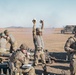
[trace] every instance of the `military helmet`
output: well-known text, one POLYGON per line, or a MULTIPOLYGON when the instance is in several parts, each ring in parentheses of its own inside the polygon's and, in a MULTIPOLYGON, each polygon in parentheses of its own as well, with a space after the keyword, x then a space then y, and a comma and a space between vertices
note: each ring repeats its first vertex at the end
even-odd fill
POLYGON ((38 32, 42 32, 41 28, 36 28, 37 33, 38 32))
POLYGON ((4 34, 8 33, 8 30, 6 30, 5 29, 4 34))
POLYGON ((23 50, 23 49, 26 50, 28 49, 28 46, 24 43, 20 45, 20 49, 23 50))

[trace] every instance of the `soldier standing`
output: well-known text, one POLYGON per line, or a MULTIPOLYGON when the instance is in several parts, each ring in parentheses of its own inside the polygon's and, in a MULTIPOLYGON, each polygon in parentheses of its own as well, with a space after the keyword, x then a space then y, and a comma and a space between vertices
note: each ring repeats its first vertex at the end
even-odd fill
POLYGON ((33 24, 33 41, 35 46, 35 50, 34 59, 35 59, 34 63, 35 67, 38 63, 39 56, 41 58, 43 70, 47 71, 46 70, 46 64, 45 59, 45 55, 43 49, 44 51, 44 44, 42 36, 42 32, 43 30, 44 24, 43 20, 40 20, 41 25, 42 24, 41 28, 36 28, 36 20, 34 19, 32 20, 33 24))
POLYGON ((28 56, 29 56, 27 52, 28 46, 27 48, 26 44, 21 44, 20 49, 13 53, 11 57, 10 56, 10 61, 12 65, 12 67, 11 67, 13 71, 16 71, 18 73, 24 73, 22 74, 27 73, 29 74, 27 75, 37 75, 35 73, 35 69, 31 66, 28 68, 24 68, 26 69, 22 68, 22 65, 27 65, 28 67, 29 60, 28 56))
POLYGON ((10 42, 10 53, 11 53, 17 49, 17 42, 16 42, 14 37, 10 34, 9 35, 9 31, 7 30, 5 30, 4 33, 4 39, 5 37, 8 42, 9 44, 10 42))
POLYGON ((65 51, 67 51, 70 55, 70 75, 76 75, 76 30, 74 36, 68 38, 68 40, 66 42, 64 47, 65 51))
POLYGON ((0 52, 4 52, 2 53, 6 52, 6 46, 7 42, 5 38, 4 39, 1 32, 0 34, 0 52))

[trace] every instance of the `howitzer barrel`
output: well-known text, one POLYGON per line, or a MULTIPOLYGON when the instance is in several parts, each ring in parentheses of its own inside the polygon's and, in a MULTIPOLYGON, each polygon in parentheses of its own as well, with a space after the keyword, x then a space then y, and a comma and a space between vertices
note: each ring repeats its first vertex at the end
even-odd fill
POLYGON ((0 54, 1 57, 9 57, 13 54, 2 54, 4 53, 0 54))

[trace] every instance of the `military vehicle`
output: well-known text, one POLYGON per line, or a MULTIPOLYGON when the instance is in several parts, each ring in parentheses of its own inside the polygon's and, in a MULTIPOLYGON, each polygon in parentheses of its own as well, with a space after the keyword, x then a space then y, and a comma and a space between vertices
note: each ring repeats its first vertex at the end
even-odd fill
POLYGON ((74 34, 76 29, 76 25, 66 25, 61 31, 62 34, 64 34, 68 32, 72 32, 70 33, 74 34))

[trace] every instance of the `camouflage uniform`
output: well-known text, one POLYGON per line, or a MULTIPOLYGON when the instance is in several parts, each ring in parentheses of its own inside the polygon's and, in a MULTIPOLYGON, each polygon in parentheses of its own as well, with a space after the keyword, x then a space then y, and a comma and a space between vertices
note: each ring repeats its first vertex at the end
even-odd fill
POLYGON ((10 42, 10 53, 11 53, 17 49, 17 42, 16 42, 14 37, 10 34, 9 34, 8 30, 5 30, 4 33, 4 39, 5 37, 8 42, 9 44, 10 42), (9 35, 6 35, 7 34, 9 35))
POLYGON ((76 48, 76 36, 68 38, 68 41, 67 39, 64 49, 65 47, 65 51, 67 51, 70 55, 70 69, 71 75, 76 75, 76 50, 75 52, 76 48))
POLYGON ((6 52, 6 45, 7 43, 6 38, 5 40, 2 36, 2 33, 0 33, 0 52, 4 52, 2 53, 6 52))
POLYGON ((45 62, 45 55, 43 49, 44 51, 44 44, 43 40, 42 35, 37 35, 37 32, 42 32, 43 28, 43 23, 41 28, 36 28, 36 25, 34 23, 33 30, 33 40, 35 47, 35 53, 34 57, 35 61, 35 65, 39 64, 38 63, 39 56, 41 58, 43 69, 46 63, 45 62))
POLYGON ((23 64, 28 65, 29 60, 26 53, 25 55, 21 50, 16 50, 18 51, 14 52, 10 58, 10 59, 12 66, 9 68, 12 68, 12 70, 17 72, 20 73, 18 72, 24 73, 28 73, 28 75, 37 75, 35 74, 35 70, 31 65, 31 67, 26 69, 22 69, 21 67, 23 64))

